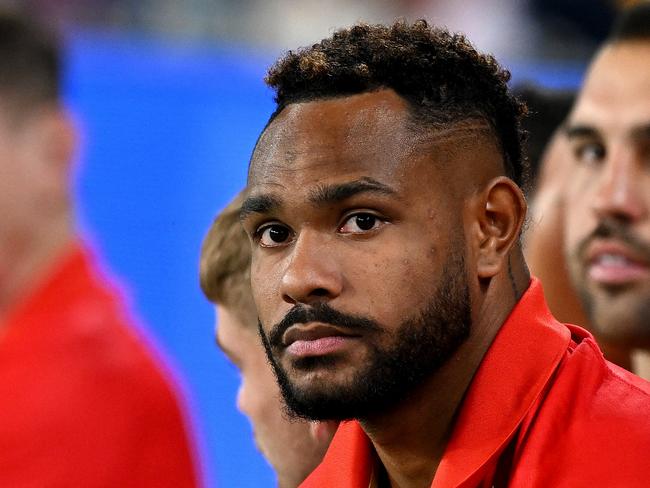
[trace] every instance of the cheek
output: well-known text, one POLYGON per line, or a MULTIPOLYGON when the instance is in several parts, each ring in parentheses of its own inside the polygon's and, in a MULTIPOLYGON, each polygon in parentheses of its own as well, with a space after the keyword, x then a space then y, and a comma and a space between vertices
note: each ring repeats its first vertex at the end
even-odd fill
POLYGON ((242 373, 242 381, 238 392, 237 401, 237 405, 240 411, 246 415, 255 423, 263 423, 267 417, 272 414, 274 410, 279 410, 279 390, 270 366, 266 361, 266 355, 261 347, 256 344, 251 347, 248 354, 250 362, 242 373))
POLYGON ((280 281, 279 266, 275 266, 266 259, 256 259, 254 254, 251 264, 251 288, 254 301, 260 318, 263 324, 268 325, 271 314, 274 304, 277 305, 278 290, 280 281))
POLYGON ((584 197, 578 197, 567 201, 565 205, 563 230, 564 236, 564 247, 565 253, 570 257, 575 252, 577 247, 584 239, 595 227, 595 216, 589 206, 589 200, 584 197))
POLYGON ((351 262, 347 275, 353 303, 349 306, 350 310, 368 311, 370 316, 387 325, 400 323, 415 310, 421 308, 423 303, 428 301, 441 273, 439 262, 441 258, 439 248, 430 240, 409 240, 383 246, 370 256, 359 256, 351 262))
POLYGON ((565 252, 569 253, 574 252, 577 245, 595 228, 597 219, 593 207, 597 182, 597 175, 589 172, 583 168, 579 168, 573 176, 565 194, 564 211, 563 219, 564 221, 563 229, 565 246, 565 252))
POLYGON ((580 219, 576 219, 577 214, 579 214, 578 208, 567 208, 565 211, 563 228, 564 238, 564 243, 565 251, 570 253, 573 249, 579 239, 579 235, 583 232, 580 228, 582 226, 580 219))

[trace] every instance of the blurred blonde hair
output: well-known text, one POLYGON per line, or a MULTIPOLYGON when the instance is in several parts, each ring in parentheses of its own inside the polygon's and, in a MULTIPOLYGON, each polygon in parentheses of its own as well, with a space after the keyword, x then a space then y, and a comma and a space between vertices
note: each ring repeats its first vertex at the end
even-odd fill
POLYGON ((234 198, 214 220, 203 241, 201 249, 199 269, 199 279, 201 288, 206 297, 212 302, 227 308, 238 317, 242 324, 257 328, 257 315, 252 295, 250 283, 250 263, 251 253, 249 240, 242 228, 239 219, 240 208, 243 201, 243 190, 234 198))

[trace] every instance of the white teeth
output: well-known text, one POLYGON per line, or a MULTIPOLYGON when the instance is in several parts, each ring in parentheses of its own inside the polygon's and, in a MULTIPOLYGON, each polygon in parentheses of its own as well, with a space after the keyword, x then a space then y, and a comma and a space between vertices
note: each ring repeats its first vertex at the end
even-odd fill
POLYGON ((597 257, 597 263, 602 265, 609 266, 619 266, 629 264, 629 260, 625 257, 621 255, 617 254, 603 254, 597 257))

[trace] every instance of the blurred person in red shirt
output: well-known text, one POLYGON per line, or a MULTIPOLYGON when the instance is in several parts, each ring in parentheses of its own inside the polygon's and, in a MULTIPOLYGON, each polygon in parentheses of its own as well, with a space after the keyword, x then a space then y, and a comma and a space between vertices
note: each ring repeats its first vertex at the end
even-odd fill
POLYGON ((301 486, 312 488, 425 487, 489 487, 610 486, 645 487, 650 473, 650 383, 606 361, 591 335, 580 327, 559 323, 548 310, 539 281, 530 276, 519 239, 527 208, 522 189, 527 168, 522 157, 519 121, 525 110, 507 88, 508 75, 491 56, 479 54, 462 35, 430 27, 423 20, 412 24, 401 21, 388 26, 360 24, 336 31, 330 38, 284 55, 270 70, 266 82, 275 89, 277 106, 252 153, 241 219, 252 246, 251 283, 259 318, 259 332, 288 407, 298 419, 342 421, 322 462, 301 486))
POLYGON ((75 147, 75 132, 59 97, 59 53, 52 35, 28 20, 6 11, 0 14, 0 486, 15 488, 67 486, 92 487, 194 487, 200 485, 193 444, 179 394, 164 365, 134 326, 117 291, 99 271, 97 261, 76 234, 71 201, 71 164, 75 147))
POLYGON ((296 488, 321 461, 338 424, 331 422, 313 422, 291 419, 284 410, 278 385, 259 338, 257 327, 257 315, 250 286, 250 245, 239 221, 240 206, 243 200, 243 194, 239 194, 216 218, 203 242, 200 263, 200 284, 205 295, 216 307, 217 322, 216 337, 219 347, 240 372, 241 380, 237 397, 237 407, 250 419, 256 444, 276 473, 279 488, 296 488))

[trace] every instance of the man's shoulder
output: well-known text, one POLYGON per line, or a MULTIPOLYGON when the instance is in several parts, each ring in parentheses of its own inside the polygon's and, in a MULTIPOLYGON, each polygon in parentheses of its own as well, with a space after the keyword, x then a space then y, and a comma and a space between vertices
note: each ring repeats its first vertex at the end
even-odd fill
MULTIPOLYGON (((157 345, 146 329, 138 320, 128 300, 107 270, 87 255, 84 279, 86 286, 81 288, 71 298, 66 309, 61 315, 68 331, 69 348, 87 352, 80 360, 85 361, 97 380, 104 379, 107 384, 114 384, 117 389, 137 388, 150 397, 157 397, 157 402, 167 397, 170 401, 175 395, 175 385, 172 379, 172 374, 157 345)), ((129 397, 139 396, 132 393, 129 397)))
POLYGON ((580 480, 579 486, 587 486, 593 482, 594 486, 644 486, 650 473, 650 414, 650 383, 605 360, 598 346, 590 335, 576 337, 575 329, 571 328, 574 338, 549 387, 534 409, 528 415, 522 427, 517 444, 517 460, 512 480, 526 480, 522 485, 513 482, 513 486, 566 486, 566 480, 580 480))
MULTIPOLYGON (((560 366, 558 382, 562 383, 564 377, 567 383, 575 382, 580 384, 580 389, 585 390, 587 394, 593 394, 595 400, 602 398, 602 402, 593 403, 593 409, 612 409, 617 412, 629 412, 635 415, 643 414, 631 408, 634 404, 650 404, 650 383, 634 374, 606 360, 600 348, 592 336, 578 327, 569 325, 572 335, 572 341, 568 351, 567 357, 560 366), (627 399, 622 403, 614 404, 608 399, 627 399)), ((648 416, 648 425, 650 425, 650 416, 648 416)))
POLYGON ((0 363, 0 392, 12 400, 1 406, 0 431, 3 445, 13 455, 0 463, 0 478, 24 471, 22 467, 40 463, 45 474, 68 480, 97 479, 101 486, 122 486, 125 480, 132 480, 134 486, 196 486, 192 453, 193 447, 183 402, 175 381, 146 335, 137 325, 117 289, 92 260, 86 260, 83 253, 76 253, 69 258, 14 319, 15 327, 5 343, 0 363), (128 455, 135 446, 139 456, 128 455), (49 449, 53 438, 58 449, 49 449))
POLYGON ((100 261, 84 245, 78 245, 63 257, 43 285, 30 298, 15 317, 12 334, 4 345, 6 354, 3 369, 16 371, 16 378, 20 377, 20 389, 27 391, 40 385, 61 385, 53 391, 86 391, 87 396, 95 392, 99 395, 111 394, 112 401, 136 402, 146 398, 161 401, 175 397, 175 386, 164 360, 158 352, 158 347, 138 323, 125 297, 100 261))
POLYGON ((608 419, 608 425, 632 423, 639 434, 645 430, 646 435, 642 437, 650 443, 650 405, 650 383, 606 360, 596 341, 589 333, 578 327, 569 325, 572 337, 566 356, 560 364, 543 404, 551 403, 556 400, 562 402, 565 413, 564 418, 576 424, 583 424, 586 429, 598 428, 600 424, 592 422, 597 419, 608 419))

